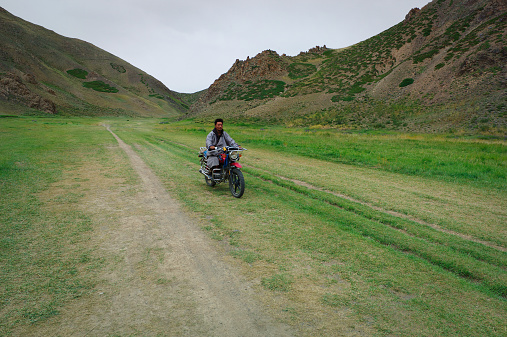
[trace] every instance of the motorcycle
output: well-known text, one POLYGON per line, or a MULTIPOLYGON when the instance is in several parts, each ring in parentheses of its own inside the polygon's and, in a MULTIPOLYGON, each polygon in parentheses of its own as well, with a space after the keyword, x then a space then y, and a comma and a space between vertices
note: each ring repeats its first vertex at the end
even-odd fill
POLYGON ((201 167, 199 172, 204 175, 204 178, 207 185, 212 187, 222 182, 229 181, 229 188, 231 193, 234 197, 239 198, 243 195, 245 188, 245 183, 243 175, 241 171, 242 166, 238 163, 243 151, 248 149, 237 147, 224 147, 213 150, 209 150, 205 147, 201 147, 199 154, 201 167), (207 159, 209 155, 218 156, 220 165, 211 171, 207 164, 207 159))

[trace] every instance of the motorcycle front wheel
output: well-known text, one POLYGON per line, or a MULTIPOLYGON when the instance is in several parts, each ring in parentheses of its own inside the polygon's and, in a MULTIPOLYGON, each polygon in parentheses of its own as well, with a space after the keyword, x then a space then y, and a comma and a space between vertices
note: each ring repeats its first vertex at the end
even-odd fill
POLYGON ((239 198, 243 195, 245 188, 245 183, 244 178, 242 173, 239 169, 235 168, 230 171, 229 182, 229 186, 231 193, 234 197, 239 198))
POLYGON ((215 186, 216 184, 216 182, 211 179, 210 179, 205 176, 204 178, 207 185, 211 187, 215 186))

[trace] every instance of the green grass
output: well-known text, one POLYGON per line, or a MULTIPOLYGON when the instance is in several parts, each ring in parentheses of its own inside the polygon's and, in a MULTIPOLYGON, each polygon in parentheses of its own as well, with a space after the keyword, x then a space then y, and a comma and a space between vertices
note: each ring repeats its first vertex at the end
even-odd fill
POLYGON ((280 291, 285 292, 289 291, 293 282, 293 281, 290 276, 289 276, 282 274, 277 274, 267 278, 263 278, 261 282, 262 285, 266 288, 273 291, 280 291))
POLYGON ((61 181, 68 171, 79 167, 84 156, 96 157, 101 151, 95 147, 105 140, 95 133, 89 133, 90 127, 86 121, 75 123, 69 120, 36 118, 7 119, 0 124, 0 271, 0 335, 8 335, 12 327, 42 321, 57 315, 65 304, 91 292, 96 281, 92 273, 100 264, 100 258, 93 255, 93 247, 85 245, 92 232, 91 217, 75 208, 84 195, 74 192, 81 186, 79 180, 63 189, 62 193, 48 197, 44 196, 48 189, 61 181), (59 205, 57 210, 50 205, 59 205))
POLYGON ((507 152, 503 144, 491 144, 437 136, 409 135, 393 132, 383 134, 379 132, 363 133, 345 133, 323 130, 283 129, 275 127, 267 128, 263 132, 256 131, 252 132, 239 130, 241 143, 246 146, 253 144, 270 148, 279 152, 296 154, 305 157, 315 158, 327 161, 361 166, 376 167, 383 170, 405 174, 428 177, 439 180, 458 182, 502 189, 507 185, 507 152))
MULTIPOLYGON (((241 199, 231 197, 227 184, 209 188, 199 174, 197 153, 212 125, 189 121, 161 124, 159 119, 108 121, 114 132, 134 149, 161 179, 165 187, 198 221, 210 237, 221 242, 250 283, 267 292, 267 309, 293 325, 299 335, 312 335, 317 325, 321 335, 339 335, 343 330, 343 322, 378 336, 497 336, 505 329, 507 313, 507 253, 469 239, 477 237, 506 248, 507 242, 501 223, 505 223, 506 152, 504 143, 452 137, 374 132, 345 133, 329 130, 226 124, 225 129, 242 145, 248 148, 241 160, 247 186, 245 194, 241 199), (432 228, 418 220, 431 222, 460 235, 432 228)), ((0 190, 2 197, 0 208, 0 278, 0 308, 5 315, 0 320, 0 333, 7 335, 15 327, 42 322, 58 314, 62 307, 88 293, 94 287, 94 268, 102 262, 85 243, 96 227, 90 215, 76 210, 85 193, 86 181, 78 180, 55 195, 45 196, 51 186, 62 186, 86 160, 113 167, 107 148, 117 146, 97 120, 83 119, 3 118, 0 127, 0 190), (65 212, 50 208, 54 204, 64 206, 65 212)), ((156 250, 147 250, 146 254, 160 259, 156 250)), ((120 178, 128 172, 113 170, 120 178)))

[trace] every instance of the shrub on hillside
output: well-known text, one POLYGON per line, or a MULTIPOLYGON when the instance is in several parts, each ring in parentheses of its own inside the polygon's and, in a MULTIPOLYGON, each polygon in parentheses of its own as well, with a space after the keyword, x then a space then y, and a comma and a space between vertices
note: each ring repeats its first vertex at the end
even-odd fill
POLYGON ((344 96, 336 95, 331 98, 331 101, 335 102, 344 101, 352 101, 354 100, 354 96, 344 96))
POLYGON ((348 90, 348 94, 350 95, 354 95, 358 93, 360 93, 366 90, 366 89, 361 86, 357 83, 356 83, 348 90))
POLYGON ((399 87, 404 87, 412 84, 413 82, 414 84, 414 79, 412 78, 405 78, 399 85, 399 87))
POLYGON ((162 99, 163 101, 164 97, 163 96, 157 93, 153 94, 150 94, 149 97, 153 97, 155 98, 162 99))
POLYGON ((88 72, 82 69, 76 68, 77 69, 68 70, 67 73, 77 78, 84 79, 86 79, 88 72))
POLYGON ((116 64, 117 63, 110 63, 111 67, 117 71, 121 73, 125 73, 126 72, 126 68, 125 70, 124 66, 116 64))
POLYGON ((419 63, 428 58, 432 58, 435 55, 439 53, 439 49, 434 49, 424 53, 415 55, 413 58, 413 63, 415 64, 419 63))
POLYGON ((434 69, 436 70, 440 69, 445 66, 445 63, 440 63, 436 65, 434 69))
POLYGON ((96 91, 103 92, 112 93, 116 93, 120 90, 107 84, 102 81, 90 81, 92 82, 87 82, 83 83, 83 87, 90 88, 96 91))

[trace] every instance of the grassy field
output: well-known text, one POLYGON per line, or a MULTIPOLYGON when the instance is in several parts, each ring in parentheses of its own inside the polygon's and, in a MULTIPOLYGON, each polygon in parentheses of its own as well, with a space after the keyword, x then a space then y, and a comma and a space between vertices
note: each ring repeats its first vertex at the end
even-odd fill
POLYGON ((100 281, 95 275, 110 262, 86 242, 101 225, 74 207, 86 197, 88 180, 74 176, 85 163, 93 163, 126 187, 136 181, 126 159, 116 151, 117 143, 101 124, 108 124, 118 136, 131 145, 160 178, 169 192, 180 201, 239 268, 247 278, 271 294, 261 299, 276 318, 291 325, 302 335, 493 336, 507 335, 507 194, 506 190, 507 156, 505 142, 442 136, 392 133, 346 133, 329 130, 230 125, 223 127, 247 150, 242 161, 247 188, 241 200, 231 197, 226 184, 208 188, 199 172, 197 153, 212 125, 149 119, 119 119, 1 118, 0 123, 0 258, 0 335, 9 335, 20 325, 35 324, 58 314, 61 308, 89 294, 100 281), (45 192, 54 185, 61 186, 57 195, 45 192))
POLYGON ((90 215, 80 211, 77 207, 90 191, 95 178, 86 173, 92 167, 103 175, 132 185, 135 180, 130 170, 123 169, 119 162, 123 159, 125 168, 127 161, 110 148, 116 143, 98 122, 90 119, 26 118, 0 118, 0 332, 1 336, 11 335, 16 328, 36 324, 58 314, 64 305, 90 294, 100 280, 96 276, 108 263, 90 243, 90 238, 95 235, 99 223, 93 221, 90 215))

